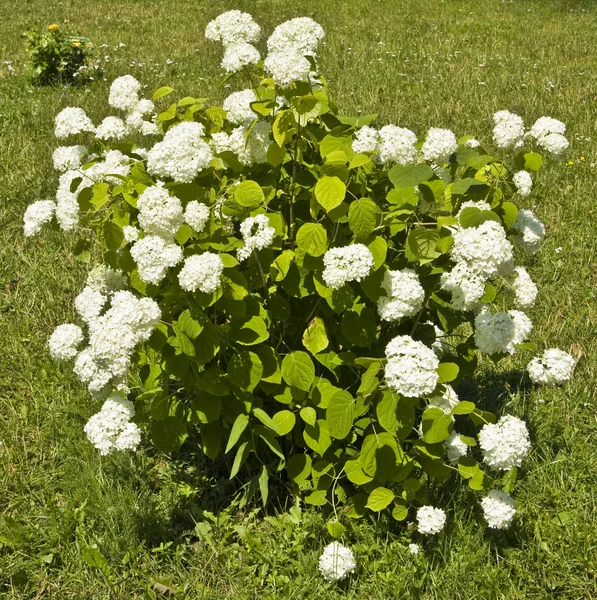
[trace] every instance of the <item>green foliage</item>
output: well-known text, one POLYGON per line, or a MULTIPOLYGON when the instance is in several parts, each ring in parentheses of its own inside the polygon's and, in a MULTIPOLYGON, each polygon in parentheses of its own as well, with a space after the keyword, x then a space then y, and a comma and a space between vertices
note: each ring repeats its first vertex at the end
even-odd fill
POLYGON ((51 24, 46 31, 40 32, 34 29, 29 30, 22 35, 27 41, 28 66, 32 81, 36 85, 76 84, 81 85, 102 75, 102 70, 92 62, 92 42, 87 38, 66 34, 57 24, 51 24))

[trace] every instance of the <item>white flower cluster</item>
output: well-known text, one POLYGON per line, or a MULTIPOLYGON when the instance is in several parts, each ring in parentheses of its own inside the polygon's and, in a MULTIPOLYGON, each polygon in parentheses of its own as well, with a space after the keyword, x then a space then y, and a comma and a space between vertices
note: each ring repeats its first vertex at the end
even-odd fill
POLYGON ((459 458, 466 455, 468 451, 468 446, 462 441, 460 436, 457 432, 453 431, 451 435, 445 440, 446 451, 448 459, 452 464, 457 463, 459 458))
POLYGON ((486 497, 481 500, 481 506, 483 510, 484 516, 490 528, 497 529, 505 529, 509 528, 516 513, 515 503, 512 497, 508 494, 499 490, 491 490, 486 497))
POLYGON ((495 124, 493 131, 493 138, 495 143, 498 148, 506 150, 521 148, 524 142, 525 131, 523 119, 519 116, 506 110, 495 112, 493 119, 495 124))
POLYGON ((55 169, 61 173, 73 169, 77 169, 81 167, 83 161, 88 153, 87 148, 82 145, 75 145, 71 146, 61 146, 55 149, 53 153, 53 164, 55 169))
POLYGON ((86 283, 87 286, 102 293, 102 294, 109 295, 126 287, 127 281, 126 276, 121 271, 111 268, 106 265, 100 265, 89 272, 86 283))
POLYGON ((334 541, 324 548, 324 550, 319 560, 319 569, 324 578, 329 581, 337 581, 345 578, 348 574, 353 572, 356 568, 356 563, 354 555, 352 551, 338 542, 334 541))
POLYGON ((275 230, 270 224, 268 217, 264 214, 259 214, 254 217, 247 217, 240 226, 240 231, 243 238, 244 245, 238 249, 237 254, 239 261, 245 261, 252 253, 256 249, 260 250, 271 246, 274 240, 275 234, 275 230))
POLYGON ((137 241, 131 248, 130 252, 137 265, 140 278, 148 283, 159 284, 164 278, 169 267, 173 267, 180 263, 183 257, 183 253, 181 247, 176 244, 157 235, 148 235, 137 241))
POLYGON ((161 316, 161 311, 156 302, 149 298, 138 299, 129 291, 119 291, 113 294, 110 308, 102 315, 95 318, 89 325, 89 345, 78 354, 75 362, 74 371, 82 382, 88 385, 88 389, 92 394, 102 392, 108 384, 115 384, 123 381, 126 376, 132 353, 138 344, 147 340, 161 316))
POLYGON ((513 227, 520 234, 514 237, 514 241, 526 251, 530 254, 536 254, 539 250, 546 231, 545 226, 536 216, 531 210, 526 209, 522 209, 518 211, 516 222, 513 227))
POLYGON ((421 150, 425 160, 433 162, 442 165, 448 162, 450 156, 455 153, 458 147, 458 143, 455 134, 450 130, 438 128, 431 128, 428 132, 427 136, 421 150))
POLYGON ((267 160, 267 151, 270 141, 271 124, 266 121, 260 121, 252 127, 247 140, 248 126, 241 126, 236 128, 229 134, 223 131, 217 132, 212 134, 211 144, 214 152, 217 154, 228 151, 237 155, 240 162, 245 165, 265 163, 267 160))
POLYGON ((446 514, 442 509, 429 506, 421 506, 417 511, 417 523, 419 532, 428 535, 438 534, 444 528, 446 521, 446 514))
POLYGON ((89 324, 93 322, 101 313, 106 304, 108 298, 99 290, 87 285, 79 294, 75 299, 75 309, 83 321, 89 324))
POLYGON ((356 132, 352 144, 352 150, 356 153, 370 153, 378 151, 380 142, 379 133, 377 130, 369 126, 362 126, 356 132))
POLYGON ((549 385, 560 385, 570 380, 576 365, 576 360, 570 354, 555 348, 545 350, 542 356, 534 358, 527 367, 531 380, 535 383, 549 385))
POLYGON ((220 256, 215 253, 205 252, 200 255, 194 255, 187 258, 178 276, 180 285, 183 290, 195 292, 198 288, 201 292, 208 293, 212 293, 216 291, 220 284, 220 280, 224 265, 220 256))
POLYGON ((488 220, 478 226, 459 230, 454 233, 454 244, 452 250, 452 254, 457 263, 464 262, 474 272, 485 279, 491 279, 509 272, 513 269, 513 247, 506 237, 505 231, 499 222, 488 220))
POLYGON ((64 324, 57 327, 52 334, 49 340, 49 347, 51 356, 59 360, 67 360, 75 357, 77 353, 77 348, 84 338, 81 328, 73 324, 64 324))
POLYGON ((410 269, 404 269, 400 271, 386 271, 382 283, 382 288, 386 291, 386 296, 380 297, 377 304, 378 312, 381 318, 386 321, 395 321, 408 316, 413 316, 421 310, 425 297, 425 293, 414 270, 410 269))
POLYGON ((528 135, 536 139, 538 144, 544 149, 558 157, 567 151, 569 145, 568 141, 564 136, 566 128, 564 123, 556 119, 545 116, 538 119, 531 128, 528 135))
POLYGON ((529 336, 532 330, 532 322, 524 312, 514 310, 492 313, 486 309, 475 317, 475 341, 478 349, 482 352, 489 354, 514 354, 517 345, 523 343, 529 336))
POLYGON ((485 290, 485 282, 483 278, 465 262, 458 262, 450 272, 443 273, 441 277, 441 288, 452 294, 452 305, 454 309, 463 311, 474 310, 480 306, 480 301, 484 294, 485 290))
POLYGON ((180 183, 191 183, 201 170, 208 168, 213 156, 210 146, 200 137, 204 134, 204 127, 198 122, 182 122, 168 129, 162 141, 154 145, 149 151, 147 159, 147 166, 149 173, 158 177, 169 177, 180 183))
POLYGON ((291 48, 295 50, 302 55, 308 55, 315 56, 318 45, 325 35, 323 28, 316 22, 312 19, 307 17, 299 17, 287 21, 281 24, 276 27, 267 41, 267 45, 269 53, 276 52, 284 52, 291 48))
POLYGON ((139 238, 140 231, 137 227, 133 226, 123 226, 123 234, 124 238, 127 243, 132 243, 136 242, 139 238))
POLYGON ((35 235, 39 232, 44 224, 51 222, 57 205, 52 200, 41 200, 32 203, 27 208, 24 215, 24 236, 29 237, 35 235))
POLYGON ((433 392, 438 382, 437 369, 439 365, 439 361, 435 353, 421 342, 413 340, 410 336, 396 336, 386 347, 387 363, 385 369, 385 376, 388 386, 406 397, 419 398, 427 395, 433 392))
POLYGON ((437 408, 443 411, 448 416, 457 405, 458 405, 460 401, 458 396, 454 389, 450 385, 446 385, 446 390, 441 394, 436 395, 428 399, 428 408, 437 408))
POLYGON ((112 83, 110 89, 108 101, 109 105, 117 109, 127 112, 133 111, 139 100, 140 83, 131 75, 126 75, 117 78, 112 83))
POLYGON ((514 270, 516 277, 512 285, 512 287, 515 293, 515 297, 518 308, 525 309, 533 308, 538 292, 537 287, 524 267, 518 267, 514 270))
POLYGON ((126 284, 126 279, 123 273, 106 266, 101 265, 90 272, 88 276, 86 286, 75 299, 75 308, 81 319, 89 325, 100 315, 106 304, 114 293, 125 288, 126 284))
POLYGON ((253 89, 246 89, 230 94, 224 101, 222 107, 227 113, 227 118, 233 125, 249 125, 257 116, 250 106, 252 102, 257 101, 257 97, 253 89))
POLYGON ((107 116, 96 129, 96 138, 103 140, 112 140, 119 141, 124 139, 128 132, 127 126, 121 118, 114 116, 107 116))
POLYGON ((360 281, 368 275, 373 267, 374 261, 371 251, 363 244, 354 244, 349 246, 334 248, 327 251, 324 256, 324 269, 322 276, 326 285, 334 289, 339 289, 349 281, 360 281))
POLYGON ((420 549, 419 545, 418 545, 414 543, 410 543, 408 547, 411 554, 415 555, 419 554, 420 549))
POLYGON ((55 135, 58 139, 62 139, 85 132, 92 133, 95 131, 95 127, 83 109, 74 107, 69 107, 64 109, 56 116, 55 123, 55 135))
POLYGON ((249 13, 244 13, 238 10, 232 10, 221 14, 207 25, 205 35, 207 39, 221 42, 225 48, 225 52, 221 65, 224 70, 231 73, 240 71, 245 66, 257 63, 261 59, 258 50, 251 44, 259 40, 261 32, 260 28, 249 13))
MULTIPOLYGON (((155 115, 156 111, 155 106, 151 100, 145 99, 141 99, 125 117, 126 125, 131 132, 137 132, 143 135, 156 135, 158 131, 155 121, 155 115)), ((137 154, 141 149, 136 150, 137 154)))
POLYGON ((529 452, 531 445, 527 428, 523 420, 510 415, 502 416, 496 424, 485 424, 481 429, 478 435, 479 445, 483 452, 483 457, 488 466, 497 470, 508 470, 514 467, 520 467, 523 460, 529 452))
POLYGON ((386 125, 379 130, 379 154, 377 158, 382 165, 398 164, 404 166, 413 164, 417 161, 418 153, 416 146, 417 141, 417 137, 411 130, 393 125, 386 125))
POLYGON ((184 212, 184 221, 198 233, 201 233, 204 229, 210 218, 210 210, 208 206, 195 200, 188 202, 184 212))
POLYGON ((521 197, 525 197, 529 196, 532 190, 533 182, 530 174, 527 171, 523 170, 519 171, 513 175, 512 180, 517 189, 517 191, 521 197))
POLYGON ((172 239, 184 222, 182 205, 180 201, 177 197, 170 195, 168 189, 159 184, 156 186, 149 186, 141 193, 137 201, 138 215, 139 224, 144 231, 150 234, 154 234, 167 239, 172 239))
POLYGON ((266 70, 272 77, 278 86, 284 88, 288 88, 295 82, 308 82, 311 71, 311 65, 307 58, 296 51, 291 49, 289 51, 269 53, 264 62, 264 66, 266 70))
POLYGON ((135 414, 133 403, 125 399, 121 393, 114 393, 104 403, 100 411, 91 417, 85 426, 84 430, 90 442, 99 450, 101 455, 107 455, 114 451, 136 450, 141 440, 138 426, 130 421, 135 414))

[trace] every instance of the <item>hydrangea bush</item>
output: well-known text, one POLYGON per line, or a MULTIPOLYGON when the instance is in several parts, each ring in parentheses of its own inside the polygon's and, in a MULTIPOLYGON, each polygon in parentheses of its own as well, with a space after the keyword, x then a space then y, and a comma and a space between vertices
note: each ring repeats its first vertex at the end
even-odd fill
MULTIPOLYGON (((160 88, 150 100, 140 97, 141 85, 128 74, 113 81, 108 103, 119 112, 95 126, 81 108, 66 108, 56 117, 56 137, 69 144, 54 151, 54 166, 61 173, 55 200, 35 201, 25 212, 25 236, 33 235, 55 218, 59 227, 80 237, 75 250, 80 260, 101 257, 74 303, 80 323, 60 325, 49 340, 51 354, 59 360, 74 360, 74 371, 93 396, 106 400, 101 411, 90 418, 84 432, 103 455, 151 444, 170 453, 184 445, 229 466, 229 478, 238 478, 244 501, 258 493, 266 504, 270 479, 281 479, 309 505, 332 505, 339 518, 389 511, 397 521, 416 516, 421 534, 438 534, 446 522, 446 512, 429 498, 430 483, 460 477, 484 499, 481 506, 490 528, 507 528, 516 513, 510 493, 531 444, 525 423, 514 415, 495 416, 454 392, 459 381, 475 374, 480 353, 497 360, 523 349, 529 353, 532 322, 524 311, 533 307, 538 290, 521 262, 538 251, 546 229, 531 211, 517 208, 518 201, 532 193, 533 174, 542 166, 542 154, 559 156, 566 150, 565 126, 553 118, 541 117, 528 132, 521 117, 504 110, 494 115, 493 139, 485 143, 435 127, 422 137, 396 125, 372 126, 376 116, 346 117, 340 113, 317 66, 317 48, 324 30, 308 17, 278 25, 268 40, 265 60, 255 46, 261 29, 246 12, 230 11, 208 24, 205 36, 224 45, 223 69, 252 86, 230 94, 221 107, 192 96, 167 104, 172 88, 160 88)), ((530 362, 529 375, 537 383, 560 384, 570 379, 576 361, 569 355, 553 348, 530 362)), ((353 556, 331 545, 320 566, 327 579, 340 578, 354 568, 353 556)))

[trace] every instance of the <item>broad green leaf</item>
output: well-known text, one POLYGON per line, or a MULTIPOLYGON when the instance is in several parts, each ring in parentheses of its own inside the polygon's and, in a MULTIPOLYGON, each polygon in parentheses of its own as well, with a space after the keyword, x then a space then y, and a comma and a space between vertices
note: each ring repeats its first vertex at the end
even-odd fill
POLYGON ((377 330, 377 322, 373 310, 368 307, 364 307, 359 314, 355 311, 351 310, 344 312, 341 323, 341 329, 343 334, 352 345, 364 347, 370 347, 376 338, 377 330))
POLYGON ((403 460, 404 455, 402 449, 398 444, 396 438, 391 434, 386 432, 382 432, 377 434, 371 434, 365 437, 362 445, 360 457, 360 463, 364 472, 368 475, 382 482, 392 477, 403 460))
POLYGON ((330 535, 334 538, 339 539, 344 535, 345 531, 345 526, 340 523, 341 522, 336 521, 332 521, 327 523, 327 529, 330 535))
POLYGON ((309 425, 315 426, 317 419, 317 413, 315 409, 311 407, 302 407, 299 414, 302 420, 309 425))
POLYGON ((204 328, 202 324, 191 316, 190 310, 187 309, 180 314, 177 320, 179 326, 182 331, 192 340, 194 340, 200 335, 204 328))
POLYGON ((321 456, 324 454, 331 444, 331 440, 327 423, 325 420, 319 419, 314 426, 307 425, 303 432, 303 437, 306 445, 321 456))
POLYGON ((232 327, 229 334, 232 339, 240 344, 248 346, 258 344, 268 339, 269 335, 265 321, 260 317, 254 316, 249 319, 232 327))
POLYGON ((249 422, 249 417, 247 414, 241 413, 236 418, 231 429, 230 434, 226 448, 225 453, 228 453, 235 445, 246 428, 249 422))
POLYGON ((407 250, 411 256, 423 263, 428 262, 441 255, 436 249, 436 244, 439 238, 439 232, 435 230, 424 228, 416 228, 411 231, 407 238, 407 250))
POLYGON ((401 504, 397 504, 392 511, 392 516, 395 520, 399 521, 403 521, 407 518, 408 514, 408 510, 407 506, 401 504))
POLYGON ((350 228, 357 238, 362 239, 367 238, 375 229, 379 225, 381 212, 378 206, 373 201, 368 198, 361 198, 354 201, 350 204, 348 218, 350 228))
POLYGON ((277 428, 274 422, 268 414, 262 409, 258 407, 254 407, 252 411, 254 416, 269 429, 273 431, 277 432, 277 428))
POLYGON ((518 215, 518 209, 514 203, 510 202, 503 202, 500 208, 500 213, 505 226, 509 229, 513 227, 516 222, 518 215))
POLYGON ((333 395, 326 410, 326 420, 328 425, 330 436, 337 439, 344 439, 350 432, 352 428, 355 416, 355 401, 349 392, 342 390, 333 395))
POLYGON ((254 181, 250 180, 246 180, 238 184, 234 189, 234 197, 237 203, 243 206, 251 208, 259 206, 264 200, 264 194, 262 188, 254 181))
POLYGON ((169 416, 162 420, 153 421, 151 428, 151 438, 154 445, 160 450, 168 452, 174 452, 179 450, 187 437, 187 429, 185 423, 175 416, 169 416))
POLYGON ((327 233, 325 227, 318 223, 304 223, 299 229, 297 233, 296 240, 297 245, 307 253, 315 257, 321 256, 327 251, 328 247, 327 233))
POLYGON ((220 397, 214 396, 205 392, 196 395, 191 401, 190 420, 204 424, 212 422, 219 418, 221 411, 222 401, 220 397))
POLYGON ((346 194, 346 187, 342 180, 335 176, 323 176, 317 183, 315 187, 315 196, 320 205, 324 208, 326 212, 329 212, 340 205, 344 199, 346 194))
POLYGON ((283 436, 289 433, 293 429, 296 422, 296 418, 295 414, 288 410, 283 410, 278 412, 274 415, 272 420, 275 425, 278 435, 283 436))
POLYGON ((267 467, 264 464, 262 467, 261 473, 258 480, 263 507, 267 504, 268 494, 269 493, 268 486, 269 475, 267 467))
POLYGON ((300 454, 293 454, 288 462, 286 468, 289 478, 296 482, 303 481, 311 474, 311 469, 312 463, 310 455, 300 454))
POLYGON ((240 469, 248 457, 250 451, 250 447, 248 442, 243 442, 239 447, 235 456, 229 479, 233 479, 238 473, 240 469))
POLYGON ((452 185, 451 190, 453 195, 462 195, 467 193, 472 188, 475 193, 479 193, 486 192, 489 186, 484 182, 478 179, 474 178, 466 178, 455 181, 452 185))
POLYGON ((406 188, 419 185, 421 183, 434 177, 434 172, 426 163, 419 163, 418 164, 406 166, 396 165, 389 170, 388 177, 392 183, 397 188, 406 188))
POLYGON ((324 350, 328 347, 329 343, 324 321, 319 317, 315 317, 308 325, 303 335, 302 340, 303 346, 314 355, 324 350))
POLYGON ((229 392, 229 382, 228 375, 223 371, 217 368, 210 368, 201 373, 197 386, 201 390, 203 390, 215 396, 226 396, 229 392))
POLYGON ((366 506, 372 511, 379 512, 386 508, 395 498, 394 492, 384 487, 378 487, 370 493, 366 506))
POLYGON ((164 86, 159 88, 154 92, 153 97, 152 97, 154 102, 155 101, 159 99, 168 95, 174 91, 174 88, 166 86, 164 86))
POLYGON ((539 171, 542 165, 542 158, 540 154, 534 152, 524 153, 524 169, 535 171, 539 171))
POLYGON ((451 417, 438 408, 432 408, 424 410, 422 421, 423 440, 427 443, 432 444, 442 442, 450 436, 453 428, 453 422, 451 417))
POLYGON ((458 365, 452 362, 446 362, 444 363, 440 363, 437 370, 439 378, 439 383, 446 383, 454 381, 458 377, 459 369, 458 365))
POLYGON ((282 362, 282 377, 287 384, 308 392, 314 379, 315 373, 313 362, 307 353, 302 351, 297 351, 289 353, 285 356, 282 362))
POLYGON ((228 365, 228 375, 231 383, 242 389, 250 392, 254 390, 261 380, 263 373, 263 365, 258 355, 249 351, 242 351, 233 356, 228 365))
POLYGON ((374 260, 373 271, 377 271, 384 263, 386 259, 387 251, 388 246, 386 240, 382 236, 378 236, 367 246, 371 252, 374 260))
POLYGON ((124 240, 124 236, 122 228, 119 225, 112 221, 106 221, 103 226, 103 239, 108 250, 118 250, 124 240))
POLYGON ((459 401, 451 411, 451 415, 464 415, 472 413, 476 408, 475 404, 473 402, 465 401, 459 401))

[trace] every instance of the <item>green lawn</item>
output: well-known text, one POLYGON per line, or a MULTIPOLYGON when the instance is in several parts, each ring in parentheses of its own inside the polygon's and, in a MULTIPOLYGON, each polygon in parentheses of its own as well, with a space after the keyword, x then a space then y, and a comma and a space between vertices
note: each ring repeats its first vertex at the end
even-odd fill
POLYGON ((597 476, 595 378, 597 307, 596 299, 597 137, 597 4, 588 0, 302 0, 292 3, 270 0, 207 3, 200 0, 0 1, 0 291, 0 512, 0 599, 167 598, 176 588, 184 598, 345 598, 366 599, 410 598, 441 599, 536 598, 589 599, 597 597, 597 476), (379 113, 379 123, 394 122, 422 133, 430 126, 446 127, 484 139, 490 137, 492 113, 500 109, 516 110, 528 124, 547 114, 568 123, 569 157, 543 171, 527 204, 549 225, 546 243, 529 270, 540 286, 533 337, 538 344, 583 352, 573 382, 562 389, 526 390, 518 385, 527 358, 519 356, 497 369, 485 364, 481 380, 465 389, 471 398, 528 420, 534 445, 515 491, 519 509, 515 526, 506 535, 488 532, 467 488, 456 484, 443 490, 444 504, 452 507, 447 528, 438 538, 424 541, 420 555, 412 557, 406 547, 412 537, 406 526, 386 519, 348 522, 346 541, 356 553, 359 571, 342 585, 324 583, 317 569, 317 558, 329 538, 325 515, 306 509, 298 526, 276 506, 265 520, 259 510, 226 512, 217 518, 208 513, 229 493, 227 482, 189 451, 174 461, 146 446, 136 453, 101 458, 82 433, 84 424, 98 408, 68 369, 49 359, 46 342, 55 325, 74 319, 73 301, 87 270, 71 256, 76 237, 44 230, 40 236, 24 240, 21 217, 28 202, 54 196, 57 177, 51 162, 54 114, 67 105, 82 106, 96 123, 108 113, 107 96, 110 80, 129 72, 147 86, 147 95, 162 85, 172 85, 178 94, 220 100, 230 92, 219 83, 220 48, 203 40, 207 21, 231 7, 250 11, 266 32, 285 19, 305 15, 315 18, 327 31, 320 63, 342 112, 379 113), (32 88, 24 75, 25 52, 20 33, 32 24, 42 28, 68 18, 72 29, 92 38, 106 77, 82 89, 32 88))

